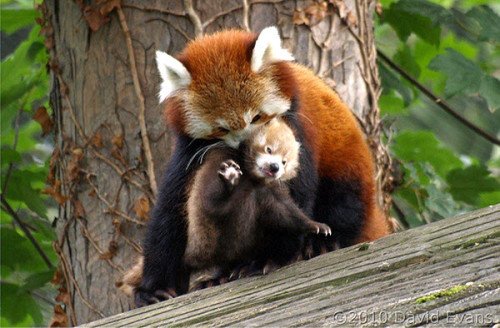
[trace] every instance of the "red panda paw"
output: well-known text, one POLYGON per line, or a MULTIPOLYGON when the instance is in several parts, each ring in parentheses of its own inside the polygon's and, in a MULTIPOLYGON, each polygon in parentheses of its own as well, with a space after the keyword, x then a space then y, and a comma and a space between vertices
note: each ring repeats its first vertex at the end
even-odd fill
POLYGON ((232 160, 227 160, 223 162, 222 162, 218 171, 219 176, 230 185, 233 186, 237 185, 239 181, 239 179, 242 174, 240 167, 237 163, 232 160))
POLYGON ((327 225, 322 223, 316 222, 315 222, 313 226, 313 232, 317 234, 321 234, 325 236, 330 236, 332 235, 332 231, 330 227, 327 225))

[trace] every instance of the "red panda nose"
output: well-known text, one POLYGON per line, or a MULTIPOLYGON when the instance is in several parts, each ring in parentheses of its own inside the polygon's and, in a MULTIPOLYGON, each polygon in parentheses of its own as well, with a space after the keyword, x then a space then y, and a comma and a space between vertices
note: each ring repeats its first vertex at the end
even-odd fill
POLYGON ((275 173, 279 171, 279 165, 276 163, 271 163, 269 166, 269 168, 270 172, 275 173))

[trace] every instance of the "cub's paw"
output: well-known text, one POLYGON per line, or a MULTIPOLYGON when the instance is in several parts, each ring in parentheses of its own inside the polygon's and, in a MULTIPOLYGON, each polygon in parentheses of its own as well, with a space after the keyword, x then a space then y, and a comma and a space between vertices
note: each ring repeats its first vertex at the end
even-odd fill
POLYGON ((330 227, 327 225, 322 223, 316 222, 315 222, 313 226, 313 233, 325 235, 323 236, 330 236, 332 235, 332 231, 330 227))
POLYGON ((177 296, 176 291, 171 288, 164 290, 149 291, 141 290, 136 290, 135 295, 135 302, 136 308, 138 308, 149 305, 153 304, 173 298, 177 296))
POLYGON ((223 162, 222 162, 218 171, 219 176, 231 186, 235 186, 239 181, 239 179, 242 174, 240 167, 237 163, 232 160, 227 160, 223 162))

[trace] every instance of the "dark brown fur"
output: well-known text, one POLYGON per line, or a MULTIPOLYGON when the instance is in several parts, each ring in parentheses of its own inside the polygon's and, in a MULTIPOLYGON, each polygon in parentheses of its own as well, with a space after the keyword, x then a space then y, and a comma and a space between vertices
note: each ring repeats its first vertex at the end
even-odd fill
MULTIPOLYGON (((282 179, 286 180, 294 177, 298 168, 298 145, 290 128, 282 121, 276 119, 254 133, 253 137, 249 138, 243 147, 243 151, 238 151, 225 146, 215 147, 208 151, 202 164, 198 169, 188 190, 186 207, 187 219, 187 243, 183 259, 186 272, 211 270, 227 275, 230 269, 260 257, 266 250, 264 245, 269 245, 268 238, 273 238, 272 233, 285 232, 300 235, 312 233, 332 234, 327 225, 313 221, 302 212, 290 196, 287 185, 280 180, 256 176, 255 171, 258 156, 264 154, 266 145, 272 145, 275 153, 282 160, 286 160, 282 179), (236 163, 240 162, 242 174, 233 184, 220 173, 230 166, 240 168, 236 163)), ((120 287, 127 294, 140 284, 143 262, 141 257, 135 266, 126 273, 120 287)))

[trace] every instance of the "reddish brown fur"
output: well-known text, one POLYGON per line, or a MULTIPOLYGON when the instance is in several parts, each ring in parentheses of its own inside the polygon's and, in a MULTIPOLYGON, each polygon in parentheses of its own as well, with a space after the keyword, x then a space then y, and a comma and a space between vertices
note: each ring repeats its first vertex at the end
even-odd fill
MULTIPOLYGON (((251 52, 256 39, 256 34, 233 30, 219 33, 191 42, 181 54, 178 59, 187 67, 193 79, 188 89, 194 93, 192 110, 199 110, 208 124, 215 125, 215 119, 225 117, 233 131, 243 127, 242 114, 250 108, 258 110, 258 106, 262 101, 261 93, 276 84, 282 96, 291 99, 295 97, 299 100, 299 114, 308 142, 312 148, 315 161, 320 177, 328 177, 335 181, 357 181, 361 183, 362 201, 365 206, 365 220, 359 242, 374 240, 390 233, 389 224, 376 203, 376 192, 373 159, 363 134, 349 108, 344 104, 336 93, 308 69, 300 65, 285 62, 272 64, 259 73, 252 72, 250 65, 251 52)), ((220 137, 217 133, 211 137, 220 137)))

